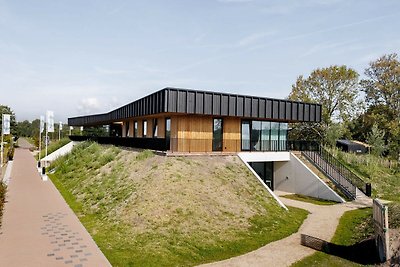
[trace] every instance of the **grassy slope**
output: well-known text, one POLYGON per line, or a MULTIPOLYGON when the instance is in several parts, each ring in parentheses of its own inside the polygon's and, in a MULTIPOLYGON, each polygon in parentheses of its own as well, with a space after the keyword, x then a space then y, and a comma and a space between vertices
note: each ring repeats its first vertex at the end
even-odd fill
POLYGON ((84 143, 74 148, 72 153, 58 160, 54 165, 58 170, 50 177, 71 207, 77 214, 113 266, 189 266, 229 258, 255 249, 269 242, 285 237, 296 231, 306 216, 306 211, 293 208, 288 212, 282 210, 239 160, 235 157, 207 158, 170 158, 157 156, 148 151, 139 153, 123 151, 111 146, 102 146, 92 143, 84 143))
MULTIPOLYGON (((72 141, 68 138, 63 138, 59 140, 55 140, 51 142, 48 146, 48 155, 65 145, 72 141)), ((45 147, 42 147, 41 154, 40 153, 42 159, 43 158, 45 157, 45 147)), ((36 159, 38 159, 38 155, 37 154, 36 159)))
MULTIPOLYGON (((339 245, 350 246, 359 242, 367 238, 373 234, 372 209, 368 208, 364 209, 360 209, 346 212, 341 218, 337 229, 334 236, 331 241, 333 243, 339 245)), ((363 265, 335 256, 326 254, 322 252, 317 252, 292 265, 292 267, 308 267, 330 266, 334 267, 338 266, 363 266, 363 265)))
POLYGON ((381 165, 376 157, 372 155, 358 155, 344 152, 340 151, 334 151, 340 161, 344 163, 348 167, 363 178, 364 181, 371 183, 373 196, 374 197, 380 198, 393 201, 400 203, 400 169, 390 169, 381 165), (361 164, 358 158, 362 158, 364 162, 366 162, 369 164, 361 164))

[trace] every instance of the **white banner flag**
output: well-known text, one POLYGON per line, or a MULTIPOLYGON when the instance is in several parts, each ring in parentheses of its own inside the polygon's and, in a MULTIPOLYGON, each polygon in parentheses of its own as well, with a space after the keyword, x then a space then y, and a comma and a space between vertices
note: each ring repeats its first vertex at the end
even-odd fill
POLYGON ((44 126, 45 120, 44 116, 40 116, 40 133, 43 133, 44 129, 44 126))
POLYGON ((53 111, 47 111, 47 122, 46 120, 47 124, 47 132, 54 132, 54 115, 53 111))
POLYGON ((59 125, 59 129, 61 132, 63 125, 61 121, 60 120, 59 125))
POLYGON ((11 115, 9 114, 3 114, 2 119, 2 134, 10 134, 10 125, 11 115))

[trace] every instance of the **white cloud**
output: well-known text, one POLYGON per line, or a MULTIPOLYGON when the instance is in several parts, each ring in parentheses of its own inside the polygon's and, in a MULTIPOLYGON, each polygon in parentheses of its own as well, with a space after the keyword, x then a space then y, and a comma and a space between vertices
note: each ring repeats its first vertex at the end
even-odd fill
POLYGON ((79 112, 87 114, 96 112, 100 111, 100 110, 102 106, 100 102, 97 98, 93 97, 88 97, 90 98, 85 98, 80 101, 77 108, 79 112))

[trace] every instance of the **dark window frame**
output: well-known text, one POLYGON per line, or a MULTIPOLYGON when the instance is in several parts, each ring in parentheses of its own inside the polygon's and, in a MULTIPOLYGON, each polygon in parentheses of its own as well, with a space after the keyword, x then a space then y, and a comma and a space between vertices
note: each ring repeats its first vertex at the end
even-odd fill
POLYGON ((222 152, 223 150, 223 133, 224 135, 223 124, 224 124, 223 119, 222 117, 214 117, 213 120, 213 128, 212 145, 212 151, 215 152, 222 152), (217 142, 214 135, 215 131, 215 120, 220 120, 221 122, 220 128, 221 132, 221 136, 220 140, 217 140, 217 142), (220 143, 220 146, 217 147, 217 144, 220 143))

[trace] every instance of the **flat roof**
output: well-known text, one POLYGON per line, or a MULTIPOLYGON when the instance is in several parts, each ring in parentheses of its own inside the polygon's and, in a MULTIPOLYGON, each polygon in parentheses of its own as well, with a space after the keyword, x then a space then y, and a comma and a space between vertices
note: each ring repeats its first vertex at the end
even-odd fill
POLYGON ((322 105, 318 104, 256 96, 233 94, 227 93, 188 89, 167 87, 107 113, 82 116, 68 118, 68 124, 71 126, 90 126, 106 124, 126 120, 130 118, 166 113, 187 114, 205 115, 225 117, 237 117, 253 119, 264 119, 274 121, 299 122, 321 122, 322 105))

